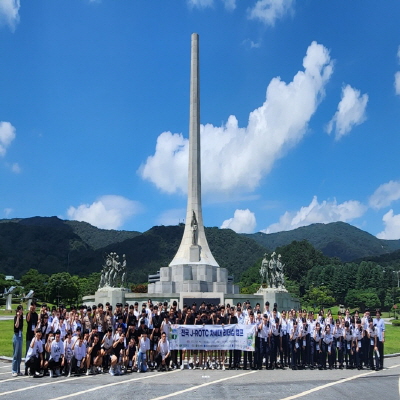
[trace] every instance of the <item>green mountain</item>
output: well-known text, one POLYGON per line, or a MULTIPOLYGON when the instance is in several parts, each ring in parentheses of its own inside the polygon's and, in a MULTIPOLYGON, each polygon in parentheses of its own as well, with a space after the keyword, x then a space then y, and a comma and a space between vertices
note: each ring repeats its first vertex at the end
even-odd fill
POLYGON ((343 261, 347 261, 389 253, 394 251, 400 249, 400 240, 382 240, 364 231, 344 222, 334 222, 336 223, 322 224, 320 223, 298 228, 294 230, 268 234, 260 232, 246 235, 247 237, 252 238, 271 251, 281 246, 289 244, 293 241, 298 241, 307 240, 318 250, 322 251, 327 257, 337 257, 343 261))
MULTIPOLYGON (((128 265, 128 280, 133 283, 142 283, 147 281, 147 276, 168 265, 173 258, 179 246, 185 225, 171 226, 156 226, 143 233, 99 229, 87 223, 74 221, 64 221, 56 217, 34 217, 23 219, 0 220, 0 273, 20 277, 30 269, 36 269, 41 273, 51 274, 64 271, 82 276, 101 271, 105 254, 116 251, 120 256, 126 254, 128 265)), ((400 249, 400 241, 389 241, 381 240, 363 231, 348 224, 339 222, 330 224, 316 224, 290 231, 271 234, 258 233, 250 235, 238 234, 229 229, 206 228, 206 233, 210 248, 219 265, 228 269, 229 273, 234 275, 235 281, 239 282, 244 272, 260 261, 264 253, 289 244, 295 241, 300 242, 306 240, 328 257, 337 257, 344 261, 384 255, 390 257, 390 252, 400 249)))
MULTIPOLYGON (((89 224, 72 221, 64 221, 55 217, 35 217, 26 219, 0 220, 0 272, 18 278, 32 268, 36 269, 41 273, 49 274, 66 271, 72 274, 85 275, 94 272, 100 272, 104 259, 104 255, 110 252, 116 252, 120 255, 126 254, 128 265, 128 281, 136 283, 146 282, 148 274, 157 272, 161 267, 167 266, 174 256, 179 246, 183 233, 184 226, 157 226, 144 233, 106 230, 97 229, 89 224)), ((242 272, 256 262, 264 253, 266 249, 253 240, 237 234, 233 230, 213 228, 206 228, 206 233, 211 250, 221 267, 226 267, 238 280, 242 272)))

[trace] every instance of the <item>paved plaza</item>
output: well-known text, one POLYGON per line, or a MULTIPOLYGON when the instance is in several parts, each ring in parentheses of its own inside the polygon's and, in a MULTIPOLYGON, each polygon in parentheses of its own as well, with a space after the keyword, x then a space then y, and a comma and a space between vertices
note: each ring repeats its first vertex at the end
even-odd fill
POLYGON ((157 400, 169 398, 179 400, 188 399, 263 399, 286 400, 301 398, 309 400, 315 399, 334 400, 341 398, 352 398, 398 400, 400 396, 400 357, 385 359, 385 369, 377 372, 366 370, 329 370, 325 371, 313 370, 296 371, 288 370, 258 371, 176 370, 169 372, 132 373, 122 376, 111 376, 107 374, 84 376, 67 378, 63 377, 55 378, 45 377, 36 379, 31 377, 11 378, 11 364, 4 361, 0 363, 0 399, 26 399, 55 400, 79 398, 94 398, 98 400, 124 399, 157 400))

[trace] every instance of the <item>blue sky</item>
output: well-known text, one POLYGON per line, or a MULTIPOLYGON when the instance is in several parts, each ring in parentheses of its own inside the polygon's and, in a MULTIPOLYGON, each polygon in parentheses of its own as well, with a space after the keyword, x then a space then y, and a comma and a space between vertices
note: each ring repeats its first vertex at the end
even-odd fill
POLYGON ((240 232, 275 232, 319 222, 345 221, 382 238, 400 239, 400 1, 385 2, 384 6, 371 1, 219 0, 158 1, 122 0, 0 0, 0 218, 7 218, 56 215, 62 218, 84 220, 102 228, 145 231, 155 225, 177 224, 185 218, 188 142, 190 43, 191 32, 200 34, 203 213, 206 226, 228 227, 240 232))

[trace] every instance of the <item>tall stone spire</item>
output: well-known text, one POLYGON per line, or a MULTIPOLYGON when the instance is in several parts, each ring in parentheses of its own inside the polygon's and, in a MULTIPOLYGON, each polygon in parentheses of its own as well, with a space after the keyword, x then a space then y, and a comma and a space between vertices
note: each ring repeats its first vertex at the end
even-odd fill
POLYGON ((190 111, 189 134, 188 196, 184 234, 180 246, 170 266, 190 264, 204 264, 214 266, 219 266, 211 252, 205 234, 203 222, 201 200, 201 159, 200 136, 200 102, 199 69, 199 37, 197 33, 191 34, 191 66, 190 89, 190 111))

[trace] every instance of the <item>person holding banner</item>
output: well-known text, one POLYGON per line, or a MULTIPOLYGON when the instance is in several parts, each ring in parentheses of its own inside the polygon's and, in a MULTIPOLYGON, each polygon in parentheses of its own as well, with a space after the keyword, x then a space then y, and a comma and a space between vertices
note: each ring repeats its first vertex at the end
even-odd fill
MULTIPOLYGON (((254 351, 248 350, 250 351, 244 351, 244 370, 247 370, 247 363, 249 360, 250 368, 251 370, 255 369, 255 366, 253 362, 254 359, 253 354, 254 356, 254 351)), ((247 325, 251 325, 253 328, 253 333, 255 336, 257 328, 256 330, 256 326, 257 327, 255 320, 253 311, 250 311, 248 320, 247 321, 247 325)))
MULTIPOLYGON (((227 322, 227 320, 225 312, 225 306, 222 305, 218 311, 217 312, 217 324, 220 325, 224 326, 227 322)), ((219 368, 223 370, 225 370, 226 350, 218 350, 218 358, 219 368)))
MULTIPOLYGON (((229 350, 229 369, 232 369, 232 352, 233 354, 233 369, 237 369, 238 370, 240 369, 240 365, 241 351, 239 350, 233 349, 235 350, 229 350)), ((238 323, 238 319, 236 315, 235 316, 235 311, 234 307, 231 307, 230 311, 229 324, 236 324, 238 323)))

